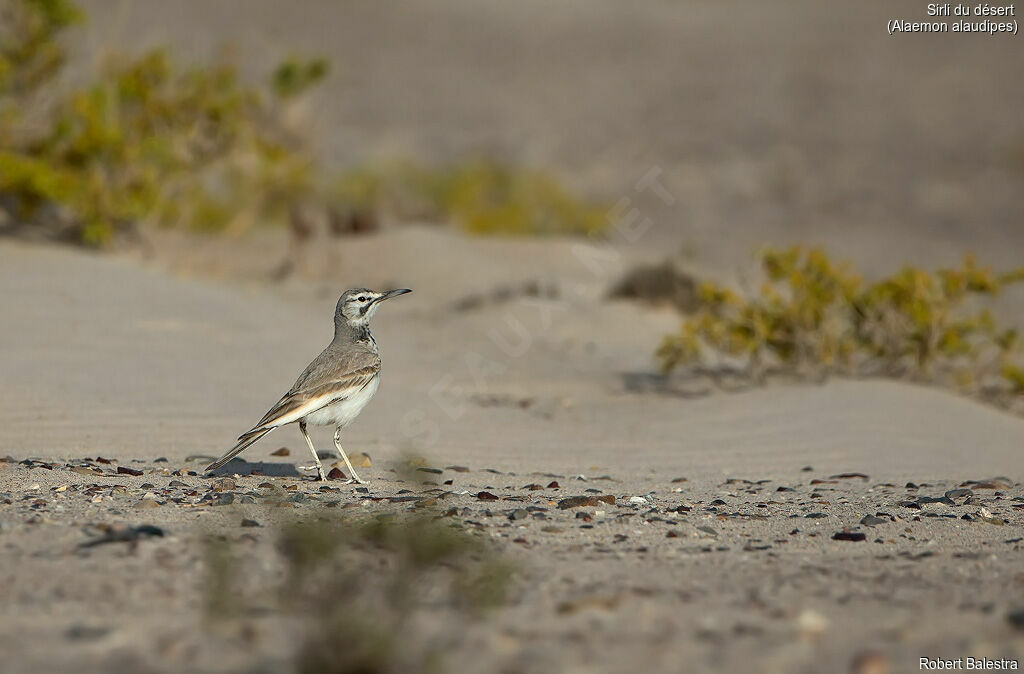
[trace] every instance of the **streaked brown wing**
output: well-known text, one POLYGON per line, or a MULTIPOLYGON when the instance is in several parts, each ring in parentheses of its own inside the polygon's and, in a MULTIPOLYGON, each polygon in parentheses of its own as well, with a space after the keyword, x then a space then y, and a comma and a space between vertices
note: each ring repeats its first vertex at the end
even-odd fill
POLYGON ((252 430, 257 430, 273 424, 277 421, 300 410, 304 407, 310 408, 302 416, 313 412, 330 404, 349 397, 361 390, 373 380, 379 372, 379 366, 375 364, 351 372, 339 379, 297 391, 292 391, 285 395, 278 403, 274 405, 252 430))

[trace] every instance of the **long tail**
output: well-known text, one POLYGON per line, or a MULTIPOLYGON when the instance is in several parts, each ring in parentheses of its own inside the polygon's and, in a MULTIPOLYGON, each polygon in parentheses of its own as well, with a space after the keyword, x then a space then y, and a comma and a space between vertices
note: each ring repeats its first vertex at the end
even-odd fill
POLYGON ((251 430, 239 437, 237 445, 221 457, 206 467, 207 472, 220 468, 272 430, 273 426, 268 428, 259 428, 251 430))

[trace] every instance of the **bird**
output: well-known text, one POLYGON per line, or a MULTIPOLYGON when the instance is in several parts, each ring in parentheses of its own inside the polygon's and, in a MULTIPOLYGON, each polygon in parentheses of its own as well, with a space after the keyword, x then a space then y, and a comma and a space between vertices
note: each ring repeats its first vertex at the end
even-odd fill
POLYGON ((380 292, 364 288, 354 288, 344 292, 338 300, 334 317, 334 337, 330 344, 308 365, 292 386, 255 426, 238 437, 236 446, 205 468, 209 472, 221 467, 276 428, 296 422, 312 454, 321 482, 327 479, 319 457, 307 431, 307 425, 335 426, 334 442, 351 475, 349 482, 366 483, 356 473, 340 441, 341 431, 355 419, 377 391, 380 382, 381 358, 369 325, 370 320, 384 301, 411 292, 406 288, 380 292))

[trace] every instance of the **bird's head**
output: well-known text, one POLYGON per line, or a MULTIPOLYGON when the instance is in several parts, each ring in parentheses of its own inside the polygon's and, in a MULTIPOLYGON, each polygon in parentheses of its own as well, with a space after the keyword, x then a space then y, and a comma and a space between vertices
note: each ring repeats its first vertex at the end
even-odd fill
POLYGON ((375 291, 364 288, 355 288, 344 292, 338 302, 336 312, 336 321, 343 319, 351 325, 362 325, 367 323, 379 307, 382 302, 388 299, 411 292, 411 289, 399 289, 388 291, 375 291))

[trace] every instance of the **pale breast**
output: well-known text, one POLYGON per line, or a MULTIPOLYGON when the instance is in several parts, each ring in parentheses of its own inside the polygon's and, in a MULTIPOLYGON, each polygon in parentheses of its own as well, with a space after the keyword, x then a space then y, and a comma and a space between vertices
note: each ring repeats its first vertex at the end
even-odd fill
POLYGON ((304 418, 305 422, 312 425, 335 426, 344 427, 352 422, 369 402, 378 389, 380 379, 379 375, 374 377, 371 381, 358 392, 348 398, 334 403, 309 414, 304 418))

